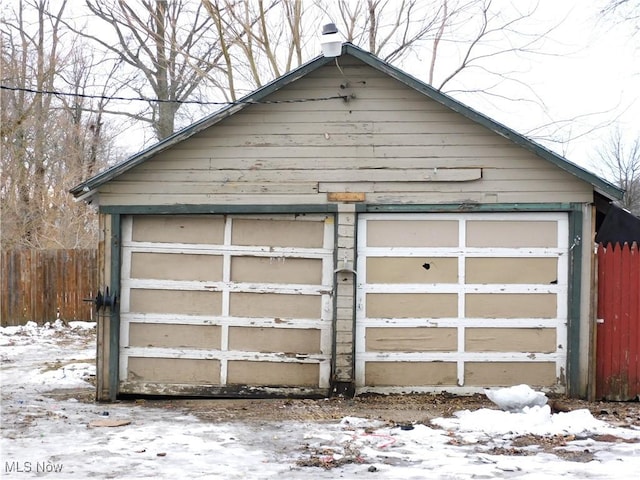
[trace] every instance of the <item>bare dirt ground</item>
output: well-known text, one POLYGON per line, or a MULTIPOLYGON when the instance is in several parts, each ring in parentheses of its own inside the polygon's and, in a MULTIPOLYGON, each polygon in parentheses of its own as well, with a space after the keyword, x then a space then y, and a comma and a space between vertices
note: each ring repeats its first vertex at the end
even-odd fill
MULTIPOLYGON (((205 400, 195 399, 163 400, 139 400, 155 407, 184 409, 201 418, 211 421, 270 421, 285 420, 308 421, 338 420, 346 416, 354 416, 380 420, 392 424, 429 423, 432 418, 447 417, 460 410, 475 410, 481 408, 498 408, 483 395, 457 396, 447 394, 429 395, 406 394, 404 395, 364 395, 353 398, 334 398, 314 400, 304 399, 254 399, 248 400, 226 399, 205 400)), ((617 426, 640 426, 640 402, 589 402, 581 400, 558 397, 549 400, 553 412, 588 409, 594 417, 604 420, 617 426)))
MULTIPOLYGON (((456 411, 486 408, 498 408, 484 395, 459 396, 446 394, 363 395, 352 398, 339 397, 323 399, 198 399, 176 398, 152 399, 146 398, 121 400, 117 402, 142 404, 156 408, 178 410, 195 415, 203 420, 216 422, 328 421, 338 420, 350 416, 381 420, 389 424, 429 424, 431 419, 441 417, 451 417, 456 411)), ((619 427, 640 426, 640 402, 594 402, 557 396, 550 398, 549 403, 553 412, 564 412, 581 409, 588 409, 594 417, 619 427)), ((49 392, 49 396, 62 399, 74 397, 86 402, 93 402, 94 391, 73 389, 49 392)))

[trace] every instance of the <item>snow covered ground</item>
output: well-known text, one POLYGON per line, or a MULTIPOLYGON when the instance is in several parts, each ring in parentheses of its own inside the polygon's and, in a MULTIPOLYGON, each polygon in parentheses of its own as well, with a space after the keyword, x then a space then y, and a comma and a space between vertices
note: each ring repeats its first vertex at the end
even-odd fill
POLYGON ((116 479, 268 479, 492 479, 637 479, 640 471, 640 428, 620 428, 594 418, 587 409, 552 415, 547 405, 515 413, 483 408, 475 411, 460 411, 452 418, 438 418, 427 424, 392 426, 371 418, 347 417, 335 422, 251 421, 221 423, 202 420, 185 410, 149 407, 143 403, 96 404, 50 393, 61 388, 93 389, 87 381, 95 373, 93 323, 73 322, 67 327, 61 324, 0 328, 0 354, 2 361, 2 426, 0 474, 3 478, 116 479), (99 426, 102 420, 124 423, 116 427, 99 426))

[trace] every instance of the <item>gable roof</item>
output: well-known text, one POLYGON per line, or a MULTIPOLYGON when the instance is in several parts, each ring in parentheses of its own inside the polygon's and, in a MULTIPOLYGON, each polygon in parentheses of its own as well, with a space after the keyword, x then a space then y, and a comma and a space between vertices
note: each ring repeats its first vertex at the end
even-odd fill
MULTIPOLYGON (((514 143, 532 152, 567 172, 592 185, 597 192, 611 199, 621 199, 625 191, 597 176, 541 145, 428 85, 395 67, 383 61, 374 55, 350 43, 344 43, 341 55, 349 55, 382 72, 467 118, 510 140, 514 143)), ((84 198, 90 196, 97 188, 161 152, 214 125, 224 119, 242 110, 248 105, 261 102, 269 95, 334 60, 323 56, 319 56, 269 83, 231 104, 200 120, 121 162, 75 186, 70 191, 74 196, 84 198)))

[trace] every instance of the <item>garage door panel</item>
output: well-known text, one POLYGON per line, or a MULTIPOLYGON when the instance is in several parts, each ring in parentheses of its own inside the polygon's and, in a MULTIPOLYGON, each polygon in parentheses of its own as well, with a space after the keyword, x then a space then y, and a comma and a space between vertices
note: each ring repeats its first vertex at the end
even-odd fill
POLYGON ((126 378, 130 382, 159 383, 191 384, 195 385, 208 384, 208 385, 220 383, 220 362, 216 360, 190 359, 174 358, 162 358, 130 357, 128 360, 128 374, 126 378))
POLYGON ((288 294, 248 293, 236 293, 234 292, 230 294, 230 315, 241 317, 250 317, 259 318, 266 317, 289 318, 319 318, 321 314, 321 299, 319 296, 288 294))
POLYGON ((231 260, 231 280, 234 282, 246 282, 292 284, 321 284, 322 280, 322 259, 283 258, 263 257, 234 256, 231 260))
POLYGON ((366 271, 366 281, 370 284, 374 283, 393 284, 399 283, 412 284, 453 283, 458 282, 458 259, 442 257, 368 257, 366 271))
POLYGON ((557 283, 558 259, 546 257, 540 258, 490 258, 468 257, 465 261, 466 284, 552 284, 557 283))
POLYGON ((552 362, 467 362, 465 365, 465 384, 472 386, 510 386, 524 383, 536 386, 552 385, 557 382, 556 365, 552 362))
POLYGON ((250 385, 253 392, 282 388, 289 392, 328 392, 331 375, 335 222, 331 214, 279 215, 123 216, 122 221, 122 250, 120 312, 120 351, 119 374, 121 391, 128 393, 160 392, 169 395, 206 395, 209 391, 241 395, 244 390, 236 386, 250 385))
POLYGON ((317 386, 320 378, 319 370, 319 366, 315 364, 284 363, 268 362, 241 361, 230 361, 228 367, 228 384, 233 385, 267 385, 287 387, 302 386, 317 386))
POLYGON ((206 255, 154 253, 142 252, 131 252, 131 278, 144 279, 177 280, 222 281, 223 256, 206 255))
POLYGON ((177 290, 143 289, 132 288, 129 293, 129 312, 152 313, 166 313, 200 315, 208 314, 213 315, 220 315, 221 311, 222 297, 220 292, 177 290))
POLYGON ((455 386, 457 382, 456 369, 456 364, 443 362, 436 363, 430 362, 374 362, 367 362, 365 381, 365 386, 378 387, 396 387, 419 386, 446 385, 455 386))
POLYGON ((385 220, 373 220, 367 223, 367 247, 452 247, 458 245, 458 221, 424 220, 410 220, 406 221, 400 220, 389 221, 385 220))
POLYGON ((465 313, 466 317, 477 318, 555 318, 557 315, 557 295, 544 293, 530 293, 524 294, 508 293, 504 294, 498 293, 485 293, 477 294, 471 293, 466 295, 466 308, 465 313))
POLYGON ((450 351, 457 350, 457 329, 451 328, 418 327, 414 328, 407 327, 401 328, 379 328, 371 327, 366 329, 366 352, 382 352, 386 351, 403 352, 450 351))
POLYGON ((243 327, 232 327, 229 328, 229 346, 230 350, 261 352, 279 352, 299 354, 321 353, 321 331, 317 329, 273 328, 243 327))
POLYGON ((471 247, 550 247, 558 247, 558 226, 556 221, 551 221, 487 220, 483 219, 476 221, 471 220, 466 223, 466 231, 467 235, 466 246, 471 247))
POLYGON ((556 350, 556 340, 557 334, 556 329, 550 328, 465 328, 465 351, 470 352, 532 352, 551 353, 556 350))
POLYGON ((232 241, 234 245, 261 245, 283 247, 295 247, 318 248, 323 246, 324 225, 319 222, 288 220, 279 220, 269 219, 261 220, 240 218, 234 220, 232 230, 232 241))
POLYGON ((129 330, 129 346, 134 347, 182 348, 192 348, 215 349, 219 350, 221 347, 221 327, 209 325, 186 325, 153 323, 149 324, 145 323, 131 323, 129 330))
POLYGON ((355 359, 357 391, 386 393, 402 391, 446 391, 472 393, 493 385, 507 386, 527 382, 534 386, 563 391, 567 357, 568 275, 568 217, 566 213, 503 212, 499 213, 440 213, 436 214, 390 213, 361 214, 358 220, 357 294, 355 359), (423 370, 446 372, 445 381, 434 373, 431 377, 419 374, 423 370))
POLYGON ((201 216, 166 216, 133 216, 132 235, 132 240, 138 242, 182 243, 191 244, 211 244, 218 245, 223 243, 225 222, 223 217, 201 216))
POLYGON ((413 294, 409 293, 404 294, 400 293, 389 294, 375 293, 369 293, 366 299, 366 311, 369 318, 440 318, 453 317, 457 316, 457 298, 456 294, 420 293, 413 294))

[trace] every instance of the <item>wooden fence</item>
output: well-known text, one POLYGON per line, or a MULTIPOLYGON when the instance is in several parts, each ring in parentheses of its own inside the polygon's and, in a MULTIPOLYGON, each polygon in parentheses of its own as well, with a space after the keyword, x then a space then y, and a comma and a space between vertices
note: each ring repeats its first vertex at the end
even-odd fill
POLYGON ((640 396, 640 251, 637 243, 631 245, 609 244, 605 247, 601 243, 598 248, 598 313, 596 367, 596 398, 618 401, 634 400, 640 396))
POLYGON ((76 320, 93 320, 93 303, 86 302, 82 299, 95 297, 97 289, 97 259, 96 250, 81 249, 73 250, 61 250, 25 250, 3 251, 1 262, 1 287, 0 322, 2 326, 26 324, 27 321, 34 321, 41 324, 48 321, 54 321, 59 318, 65 321, 76 320))

